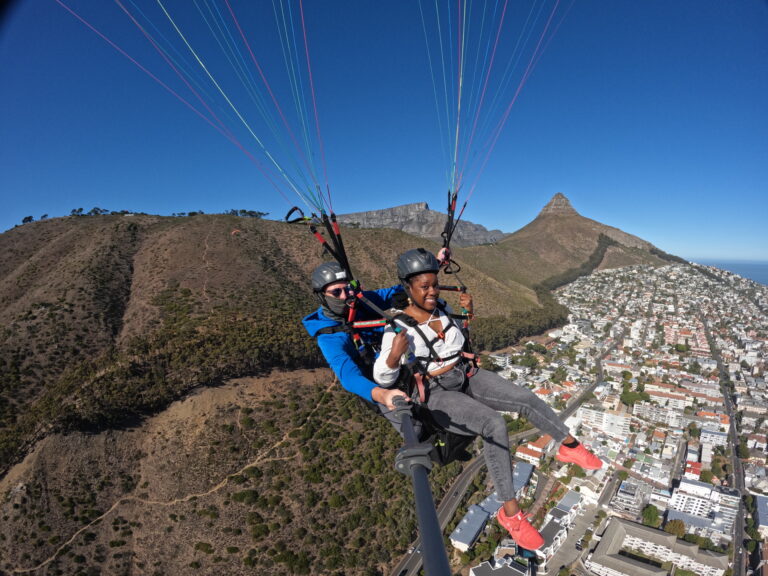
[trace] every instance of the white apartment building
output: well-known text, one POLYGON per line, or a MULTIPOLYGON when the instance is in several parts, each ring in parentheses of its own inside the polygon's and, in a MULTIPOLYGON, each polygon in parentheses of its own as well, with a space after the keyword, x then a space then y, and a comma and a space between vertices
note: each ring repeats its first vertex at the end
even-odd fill
POLYGON ((740 506, 740 497, 737 491, 724 487, 716 487, 705 483, 687 479, 682 479, 678 488, 674 491, 669 503, 670 515, 669 519, 679 518, 683 520, 689 533, 695 533, 703 536, 730 540, 732 528, 740 506), (689 520, 677 514, 672 514, 672 511, 693 517, 689 520))
POLYGON ((670 508, 696 516, 704 518, 708 516, 712 509, 713 503, 708 497, 702 497, 682 492, 678 489, 676 489, 669 503, 670 508))
POLYGON ((685 395, 654 391, 650 391, 646 390, 649 395, 651 400, 655 402, 660 406, 682 411, 688 406, 693 406, 693 398, 685 395))
POLYGON ((579 408, 582 426, 588 427, 601 432, 612 438, 622 441, 626 441, 630 435, 631 416, 629 414, 617 411, 603 411, 585 407, 579 408))
POLYGON ((681 415, 679 411, 665 407, 658 406, 649 402, 638 402, 634 405, 633 412, 635 416, 643 418, 649 422, 660 423, 668 427, 682 427, 681 415))
POLYGON ((678 540, 675 536, 656 529, 613 517, 610 521, 598 545, 585 563, 590 572, 599 576, 658 576, 667 572, 631 557, 631 550, 636 550, 661 562, 672 562, 679 568, 691 571, 701 576, 722 576, 728 567, 729 557, 725 555, 700 551, 697 545, 678 540))
POLYGON ((714 446, 722 446, 724 447, 728 445, 728 434, 726 433, 706 428, 701 431, 700 439, 699 439, 702 444, 708 444, 714 446))

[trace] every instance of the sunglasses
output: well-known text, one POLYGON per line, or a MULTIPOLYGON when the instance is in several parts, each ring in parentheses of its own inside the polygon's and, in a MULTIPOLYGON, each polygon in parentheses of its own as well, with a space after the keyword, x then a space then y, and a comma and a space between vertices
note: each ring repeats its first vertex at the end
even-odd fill
POLYGON ((325 294, 334 298, 339 299, 351 289, 347 286, 341 287, 326 291, 325 294))

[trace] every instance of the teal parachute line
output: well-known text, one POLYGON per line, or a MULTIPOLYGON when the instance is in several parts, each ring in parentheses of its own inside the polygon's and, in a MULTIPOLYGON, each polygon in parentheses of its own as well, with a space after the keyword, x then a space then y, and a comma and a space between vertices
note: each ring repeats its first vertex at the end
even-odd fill
MULTIPOLYGON (((196 67, 188 60, 186 55, 179 50, 147 16, 143 10, 132 0, 127 1, 132 7, 134 14, 138 14, 145 24, 145 28, 151 28, 154 33, 151 35, 164 54, 176 68, 182 71, 184 75, 194 86, 195 91, 205 96, 205 100, 209 102, 213 101, 212 95, 208 92, 207 88, 204 84, 193 72, 196 67)), ((229 113, 222 109, 219 113, 229 113)))
POLYGON ((229 137, 234 138, 233 134, 228 128, 225 123, 221 121, 205 100, 197 93, 187 81, 184 75, 176 68, 167 54, 141 25, 119 0, 115 0, 116 3, 137 27, 166 62, 176 72, 178 77, 182 80, 201 104, 208 112, 221 128, 229 137))
MULTIPOLYGON (((294 107, 294 112, 300 125, 300 131, 304 153, 307 158, 312 158, 312 150, 310 130, 310 123, 304 96, 305 92, 299 61, 299 54, 293 18, 289 2, 287 13, 281 0, 279 13, 274 0, 272 1, 273 13, 278 33, 283 61, 287 74, 294 107), (288 29, 290 25, 290 33, 288 29)), ((310 163, 312 180, 317 184, 319 180, 316 167, 310 163)))
POLYGON ((252 128, 208 69, 201 58, 190 44, 169 13, 163 4, 161 0, 157 0, 157 2, 175 30, 210 80, 214 85, 243 125, 250 134, 279 173, 302 200, 303 196, 291 178, 273 156, 252 128))
POLYGON ((319 117, 316 100, 314 82, 311 65, 307 36, 303 6, 303 0, 299 0, 299 5, 304 43, 307 68, 312 99, 316 131, 321 153, 321 158, 325 180, 325 184, 327 192, 329 206, 332 213, 333 209, 330 194, 330 188, 328 184, 327 170, 326 165, 324 147, 320 129, 319 117))
POLYGON ((534 52, 509 104, 494 130, 493 139, 483 161, 482 165, 468 194, 467 200, 470 198, 476 189, 477 181, 482 174, 487 164, 491 154, 497 142, 502 130, 521 91, 529 78, 534 66, 539 60, 541 50, 548 30, 552 22, 560 2, 560 0, 556 0, 549 17, 536 45, 534 52))
MULTIPOLYGON (((294 194, 313 211, 322 213, 332 204, 319 122, 320 117, 313 91, 312 97, 315 124, 312 136, 305 102, 307 85, 314 91, 311 64, 307 59, 303 73, 297 66, 302 57, 309 59, 308 33, 303 11, 301 25, 305 43, 301 52, 296 48, 296 33, 291 41, 294 66, 288 70, 292 87, 290 95, 296 109, 305 111, 292 120, 285 116, 285 107, 271 87, 267 71, 262 68, 229 0, 193 0, 194 10, 173 14, 166 0, 156 0, 156 5, 139 8, 133 0, 123 0, 131 9, 119 0, 113 2, 161 58, 163 65, 168 67, 199 105, 194 105, 174 87, 107 36, 61 0, 56 0, 58 4, 106 42, 242 151, 265 177, 272 187, 290 204, 287 193, 294 194), (321 191, 319 171, 315 164, 318 155, 322 158, 325 193, 321 191), (208 37, 204 46, 184 29, 191 24, 195 34, 208 37), (293 124, 299 127, 299 139, 295 135, 293 124), (308 84, 302 77, 307 75, 311 78, 308 84), (320 154, 312 152, 319 146, 320 154)), ((296 30, 289 1, 283 24, 284 30, 296 30)), ((258 5, 245 3, 245 9, 252 9, 248 14, 258 14, 258 5)), ((269 38, 270 30, 261 26, 264 20, 256 20, 269 38)))
POLYGON ((279 194, 281 194, 286 201, 290 202, 283 192, 266 169, 261 162, 236 139, 206 116, 180 95, 145 67, 118 45, 110 39, 94 26, 61 0, 53 0, 69 13, 142 71, 204 121, 239 148, 266 178, 279 194))
POLYGON ((504 1, 456 0, 440 4, 421 0, 418 4, 429 72, 432 82, 432 99, 435 104, 438 132, 445 162, 449 193, 462 191, 471 197, 494 149, 522 89, 530 78, 542 55, 566 17, 564 15, 554 27, 561 0, 534 0, 528 3, 504 1), (444 88, 441 99, 439 85, 452 86, 451 90, 444 88), (528 63, 522 72, 520 62, 528 63))
MULTIPOLYGON (((310 174, 315 175, 310 167, 308 160, 300 148, 284 114, 260 65, 253 52, 250 45, 230 4, 229 0, 224 0, 232 18, 255 67, 259 73, 259 75, 264 83, 285 127, 293 142, 296 150, 303 159, 306 166, 310 174)), ((315 179, 313 188, 317 188, 318 184, 315 179)), ((310 195, 312 188, 308 187, 310 195)))

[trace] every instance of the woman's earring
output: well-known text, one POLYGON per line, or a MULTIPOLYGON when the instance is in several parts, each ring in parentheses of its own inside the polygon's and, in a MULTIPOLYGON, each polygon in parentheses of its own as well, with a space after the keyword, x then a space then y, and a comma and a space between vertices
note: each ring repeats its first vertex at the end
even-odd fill
POLYGON ((408 304, 410 307, 413 303, 410 297, 407 298, 408 304))

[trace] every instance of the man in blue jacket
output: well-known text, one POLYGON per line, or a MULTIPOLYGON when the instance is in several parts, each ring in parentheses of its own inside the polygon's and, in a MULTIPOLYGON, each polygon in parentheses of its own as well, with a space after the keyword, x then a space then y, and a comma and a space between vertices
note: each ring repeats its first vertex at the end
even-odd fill
MULTIPOLYGON (((375 402, 390 411, 394 409, 393 400, 396 396, 408 397, 402 390, 382 388, 372 380, 372 367, 374 358, 365 358, 365 351, 359 351, 353 340, 352 333, 347 328, 346 321, 349 309, 348 303, 354 296, 349 286, 347 274, 337 262, 327 262, 312 270, 312 290, 321 305, 317 310, 303 319, 303 323, 310 336, 315 337, 324 356, 343 387, 369 402, 375 402)), ((379 308, 386 310, 392 307, 392 298, 403 291, 402 286, 396 285, 389 288, 363 292, 364 296, 379 308)), ((376 327, 357 331, 369 354, 377 354, 384 328, 376 327)), ((355 321, 370 320, 380 317, 360 302, 357 306, 355 321)))

